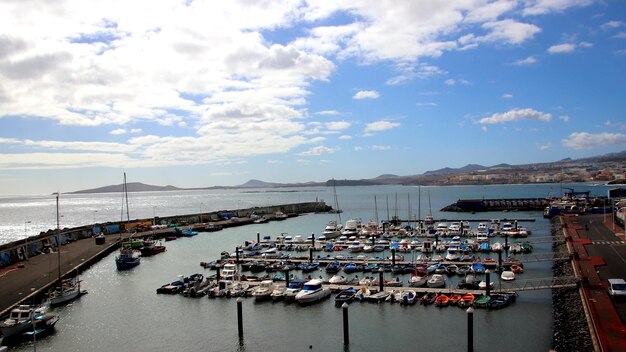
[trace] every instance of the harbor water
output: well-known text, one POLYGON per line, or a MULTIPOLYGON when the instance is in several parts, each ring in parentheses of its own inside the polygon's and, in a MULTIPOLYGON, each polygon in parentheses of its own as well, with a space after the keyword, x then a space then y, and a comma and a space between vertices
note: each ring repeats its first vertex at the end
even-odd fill
MULTIPOLYGON (((313 233, 319 235, 328 221, 337 219, 337 214, 308 214, 284 221, 235 227, 169 242, 165 253, 142 259, 141 265, 129 271, 116 271, 113 253, 81 274, 83 288, 90 292, 70 305, 55 309, 60 319, 53 334, 37 341, 37 351, 306 351, 343 351, 342 311, 329 300, 309 306, 279 302, 256 302, 250 298, 243 298, 244 339, 238 338, 236 299, 210 299, 155 294, 156 288, 183 275, 196 273, 213 274, 210 270, 200 267, 199 262, 216 259, 223 250, 234 251, 235 246, 256 238, 256 232, 274 237, 282 233, 307 236, 313 233)), ((382 186, 336 188, 342 220, 358 217, 364 221, 396 215, 403 219, 416 216, 419 208, 422 218, 430 213, 436 218, 536 218, 535 222, 523 223, 533 232, 530 238, 550 236, 549 222, 536 212, 487 213, 473 214, 440 213, 439 209, 459 199, 476 198, 542 197, 561 194, 559 185, 509 185, 501 186, 420 187, 382 186), (421 206, 418 206, 418 193, 421 193, 421 206)), ((467 312, 457 307, 407 306, 355 302, 350 305, 350 344, 347 351, 411 350, 454 351, 467 349, 467 312)), ((552 335, 551 290, 521 292, 515 303, 501 310, 476 310, 474 314, 474 350, 546 351, 551 347, 552 335)), ((289 189, 225 190, 137 193, 129 194, 131 218, 144 218, 296 202, 323 200, 333 206, 333 189, 322 187, 289 189)), ((0 198, 1 244, 56 227, 54 199, 50 196, 35 197, 0 198)), ((69 227, 120 219, 122 196, 117 194, 91 194, 87 195, 61 195, 61 227, 69 227)), ((551 277, 551 262, 527 263, 520 279, 551 277)), ((551 243, 534 244, 534 254, 551 253, 551 243)), ((597 195, 606 195, 606 187, 576 186, 597 195)), ((31 351, 32 342, 10 348, 16 351, 31 351)), ((311 275, 327 275, 321 270, 311 275)))

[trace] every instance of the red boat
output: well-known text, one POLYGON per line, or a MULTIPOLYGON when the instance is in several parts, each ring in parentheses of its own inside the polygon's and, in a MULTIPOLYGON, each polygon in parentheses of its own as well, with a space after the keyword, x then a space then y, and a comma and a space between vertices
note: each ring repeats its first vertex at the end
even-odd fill
POLYGON ((151 256, 156 254, 161 253, 166 251, 166 247, 156 242, 152 241, 145 241, 144 246, 140 249, 142 257, 143 256, 151 256))
POLYGON ((449 305, 458 305, 458 304, 461 299, 461 295, 457 294, 452 294, 449 298, 449 305))
POLYGON ((460 307, 471 307, 475 299, 475 297, 473 294, 469 293, 464 295, 463 295, 459 301, 458 304, 460 307))
POLYGON ((523 273, 524 271, 523 267, 519 265, 511 265, 511 271, 512 271, 516 274, 523 273))
POLYGON ((443 307, 448 306, 450 298, 446 295, 445 294, 441 294, 436 298, 435 303, 435 305, 441 307, 443 307))

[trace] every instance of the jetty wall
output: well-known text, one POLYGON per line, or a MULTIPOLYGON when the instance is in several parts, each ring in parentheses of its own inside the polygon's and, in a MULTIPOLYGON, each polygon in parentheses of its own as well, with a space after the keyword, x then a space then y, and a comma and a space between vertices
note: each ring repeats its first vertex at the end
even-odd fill
POLYGON ((91 237, 102 233, 106 235, 149 230, 152 225, 165 225, 173 229, 178 226, 193 226, 197 224, 207 225, 216 223, 223 227, 238 226, 251 223, 253 218, 263 216, 271 220, 278 212, 291 216, 308 213, 327 212, 333 209, 322 201, 274 205, 208 212, 141 219, 93 224, 72 228, 64 228, 60 230, 52 229, 42 232, 38 235, 12 242, 0 245, 0 268, 2 268, 27 259, 38 254, 45 253, 56 247, 82 239, 91 237))

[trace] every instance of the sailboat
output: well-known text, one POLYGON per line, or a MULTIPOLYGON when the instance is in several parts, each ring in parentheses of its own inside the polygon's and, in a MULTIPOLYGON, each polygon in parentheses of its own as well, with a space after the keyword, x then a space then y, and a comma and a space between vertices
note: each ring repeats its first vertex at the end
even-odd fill
POLYGON ((50 307, 59 306, 67 303, 79 297, 84 293, 81 289, 80 284, 81 280, 77 277, 62 280, 61 275, 61 248, 60 237, 59 214, 59 195, 57 192, 56 197, 57 229, 56 239, 57 245, 58 273, 58 285, 48 292, 48 298, 50 301, 50 307))
POLYGON ((332 220, 328 222, 322 234, 324 236, 328 239, 339 237, 341 234, 342 227, 341 220, 341 215, 339 214, 343 211, 339 208, 337 195, 336 190, 336 183, 333 178, 333 188, 334 206, 330 213, 334 213, 337 214, 338 221, 332 220))
MULTIPOLYGON (((137 266, 140 264, 140 252, 133 250, 132 241, 128 245, 123 242, 120 249, 120 253, 116 256, 115 260, 116 266, 118 270, 127 270, 137 266)), ((126 205, 126 210, 127 222, 129 221, 128 198, 126 177, 126 173, 124 173, 123 196, 122 211, 121 215, 123 221, 124 200, 126 205)))

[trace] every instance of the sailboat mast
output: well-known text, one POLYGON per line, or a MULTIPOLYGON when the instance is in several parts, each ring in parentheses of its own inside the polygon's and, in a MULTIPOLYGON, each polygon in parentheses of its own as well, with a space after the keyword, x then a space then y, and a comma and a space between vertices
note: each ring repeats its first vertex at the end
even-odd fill
POLYGON ((127 183, 126 178, 126 174, 124 171, 124 193, 126 204, 126 208, 127 222, 131 221, 130 220, 129 213, 128 200, 127 183))
POLYGON ((336 211, 339 223, 340 224, 342 223, 341 216, 341 211, 338 204, 338 199, 336 191, 336 181, 333 177, 333 188, 334 202, 336 207, 336 211))
MULTIPOLYGON (((418 185, 418 219, 417 218, 418 224, 421 220, 421 187, 422 186, 418 185)), ((420 227, 421 229, 421 226, 420 227)))
POLYGON ((56 234, 57 240, 57 245, 58 277, 58 283, 60 287, 61 285, 61 259, 60 252, 61 254, 60 232, 60 225, 59 204, 59 192, 57 192, 56 197, 56 217, 57 227, 56 231, 57 235, 56 234))
POLYGON ((377 199, 375 194, 374 198, 375 204, 375 215, 377 225, 379 223, 379 219, 377 205, 377 199))

